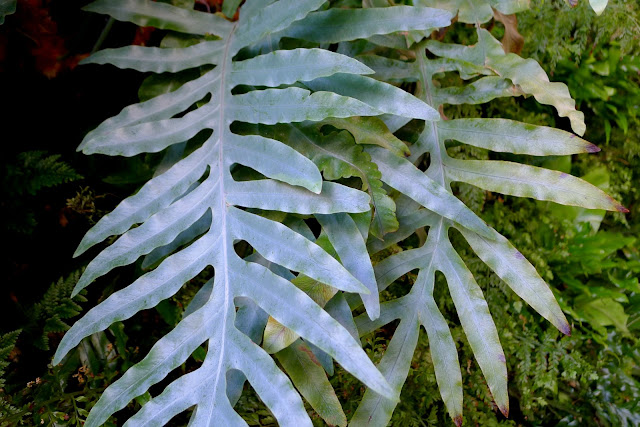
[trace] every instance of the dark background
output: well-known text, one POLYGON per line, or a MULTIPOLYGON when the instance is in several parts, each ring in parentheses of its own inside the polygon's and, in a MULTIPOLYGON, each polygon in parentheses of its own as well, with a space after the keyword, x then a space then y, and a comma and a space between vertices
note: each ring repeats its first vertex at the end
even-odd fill
MULTIPOLYGON (((86 263, 95 252, 76 259, 72 258, 73 252, 90 225, 86 217, 66 207, 66 200, 74 196, 83 186, 89 186, 100 195, 99 208, 108 211, 132 189, 131 185, 114 186, 103 182, 103 178, 121 167, 122 159, 108 159, 104 156, 86 156, 75 151, 84 135, 105 119, 116 114, 126 105, 137 102, 137 89, 145 76, 140 73, 108 66, 78 65, 79 61, 94 49, 108 22, 108 17, 82 11, 81 7, 90 2, 83 0, 19 0, 16 14, 7 16, 0 30, 0 69, 2 85, 2 102, 3 152, 2 159, 3 195, 0 205, 3 226, 1 240, 5 249, 1 260, 2 282, 0 298, 0 322, 3 332, 14 330, 27 323, 27 308, 39 299, 50 285, 64 275, 86 263), (18 153, 32 150, 43 150, 50 154, 61 154, 60 160, 72 166, 84 179, 40 190, 35 194, 17 195, 22 199, 19 210, 14 204, 16 183, 8 178, 7 169, 15 163, 18 153), (8 224, 19 220, 25 209, 34 214, 36 225, 29 233, 8 229, 8 224)), ((115 21, 100 47, 116 47, 130 44, 142 36, 135 25, 115 21)), ((46 365, 46 354, 33 351, 22 355, 21 362, 36 363, 40 366, 46 365)), ((29 339, 28 333, 19 339, 29 339)))

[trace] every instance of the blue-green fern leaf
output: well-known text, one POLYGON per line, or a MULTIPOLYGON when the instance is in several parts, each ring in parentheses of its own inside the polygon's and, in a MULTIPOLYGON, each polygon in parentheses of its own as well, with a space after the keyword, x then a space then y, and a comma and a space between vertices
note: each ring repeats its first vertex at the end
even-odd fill
MULTIPOLYGON (((364 314, 355 318, 361 337, 395 320, 400 322, 378 367, 395 390, 400 391, 407 377, 421 324, 427 332, 437 381, 444 403, 457 426, 462 424, 462 380, 456 347, 446 321, 440 312, 433 297, 435 272, 443 273, 462 326, 498 408, 506 415, 509 409, 508 403, 506 362, 497 331, 481 289, 449 240, 449 229, 458 229, 479 257, 518 295, 565 334, 570 333, 570 327, 550 288, 540 277, 533 266, 502 236, 488 226, 453 195, 450 184, 455 181, 463 181, 487 190, 567 204, 611 210, 625 210, 620 205, 596 187, 566 174, 509 162, 458 160, 447 154, 445 140, 452 140, 496 151, 542 156, 585 153, 598 151, 597 147, 568 132, 506 120, 479 118, 428 122, 410 148, 411 154, 407 160, 379 147, 369 146, 365 149, 380 172, 382 181, 403 194, 395 200, 399 225, 396 231, 386 234, 382 240, 370 239, 367 246, 372 255, 408 237, 418 230, 428 227, 427 237, 420 247, 393 254, 374 265, 379 290, 384 290, 400 277, 413 270, 420 271, 408 295, 381 304, 379 318, 373 320, 364 314), (429 167, 423 172, 417 166, 425 154, 429 155, 429 167)), ((437 110, 447 103, 482 103, 501 96, 513 96, 523 92, 534 95, 539 102, 554 105, 560 115, 570 117, 575 132, 584 133, 583 115, 577 111, 565 85, 550 82, 535 61, 523 59, 513 54, 505 55, 499 43, 484 29, 478 27, 479 43, 471 47, 429 41, 414 47, 416 60, 411 62, 377 56, 357 56, 378 73, 374 77, 384 80, 417 82, 423 99, 437 110), (486 75, 460 90, 440 87, 433 83, 434 76, 444 71, 457 71, 463 79, 486 75), (425 45, 438 58, 428 59, 424 49, 425 45), (486 93, 478 95, 476 88, 482 88, 486 93)), ((359 407, 350 422, 352 426, 387 425, 397 404, 368 389, 359 407)), ((473 23, 484 22, 475 6, 490 5, 481 0, 476 2, 455 2, 455 8, 468 8, 464 13, 477 15, 473 23)), ((393 132, 410 120, 395 116, 382 117, 393 132)), ((422 4, 434 6, 445 2, 423 0, 422 4)), ((350 298, 351 307, 357 307, 357 299, 350 298)), ((360 134, 345 126, 356 139, 360 134)), ((340 129, 338 119, 332 125, 340 129)))
MULTIPOLYGON (((335 360, 371 388, 393 402, 398 396, 370 361, 354 337, 301 290, 260 263, 237 257, 233 245, 238 239, 248 242, 263 259, 340 290, 368 295, 371 291, 319 246, 282 224, 251 212, 247 208, 307 215, 368 212, 370 199, 366 193, 337 183, 324 182, 316 164, 282 142, 259 135, 241 135, 231 131, 230 125, 236 121, 267 125, 359 116, 375 116, 387 112, 429 120, 439 119, 436 111, 427 104, 393 86, 360 75, 372 72, 367 66, 344 55, 319 49, 278 50, 245 59, 254 46, 273 45, 271 33, 281 33, 323 5, 324 0, 249 1, 241 8, 239 21, 232 23, 218 16, 145 0, 97 0, 85 9, 137 24, 204 36, 200 43, 182 48, 127 47, 102 51, 87 59, 84 63, 108 63, 123 68, 162 73, 201 67, 202 75, 175 90, 128 107, 90 132, 79 147, 83 152, 127 156, 160 151, 179 145, 208 129, 212 134, 202 145, 182 158, 171 160, 161 172, 97 223, 87 234, 76 251, 76 256, 112 235, 123 235, 91 261, 75 288, 74 295, 111 269, 132 263, 142 255, 153 254, 159 265, 93 308, 67 332, 54 357, 55 364, 84 338, 176 294, 183 284, 211 265, 216 272, 209 292, 201 293, 197 303, 173 330, 155 344, 145 358, 107 388, 87 419, 86 426, 101 425, 115 412, 165 377, 201 345, 208 342, 206 359, 200 368, 174 381, 128 421, 128 425, 164 424, 181 412, 193 406, 192 425, 245 425, 231 405, 237 398, 237 386, 245 377, 282 425, 311 425, 301 400, 288 378, 280 371, 271 357, 250 338, 253 328, 239 327, 236 306, 247 300, 335 360), (266 179, 235 181, 230 171, 236 163, 254 169, 266 179), (370 90, 366 95, 349 90, 348 83, 370 90)), ((344 29, 353 25, 345 20, 335 33, 346 39, 407 30, 405 19, 417 11, 410 8, 391 8, 393 16, 381 27, 371 21, 355 33, 344 29)), ((438 26, 449 24, 450 13, 420 7, 421 17, 436 13, 438 26)), ((387 17, 389 8, 368 11, 369 17, 387 17)))

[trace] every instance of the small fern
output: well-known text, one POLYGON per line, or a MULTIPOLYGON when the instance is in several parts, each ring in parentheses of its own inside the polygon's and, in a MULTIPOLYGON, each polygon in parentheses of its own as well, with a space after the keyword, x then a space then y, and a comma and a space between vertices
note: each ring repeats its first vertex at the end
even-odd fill
POLYGON ((37 222, 35 209, 31 205, 34 200, 34 196, 46 188, 54 187, 84 178, 68 164, 60 159, 60 154, 49 155, 46 151, 29 151, 19 153, 16 157, 3 165, 6 169, 2 184, 4 194, 8 196, 2 206, 3 215, 5 219, 4 227, 8 230, 25 234, 29 234, 35 229, 37 222))
POLYGON ((5 370, 8 366, 10 362, 8 360, 15 347, 18 338, 21 332, 19 329, 0 336, 0 419, 19 412, 19 409, 13 406, 6 398, 4 389, 6 381, 5 376, 5 370))
POLYGON ((34 305, 33 309, 33 313, 30 317, 36 322, 44 325, 41 334, 33 343, 36 347, 45 350, 49 350, 49 334, 64 332, 70 328, 64 320, 72 318, 76 316, 82 312, 82 308, 78 303, 87 302, 83 292, 72 298, 69 296, 80 277, 81 273, 79 271, 70 274, 66 279, 60 278, 57 282, 52 284, 39 302, 34 305))
MULTIPOLYGON (((193 406, 191 425, 245 425, 234 408, 246 379, 282 425, 312 425, 299 394, 268 353, 274 354, 301 394, 327 422, 346 426, 346 419, 325 375, 333 371, 332 358, 369 387, 351 423, 355 425, 387 425, 409 369, 421 324, 427 330, 438 385, 453 421, 462 422, 462 383, 456 348, 448 326, 433 298, 435 271, 444 273, 463 328, 499 409, 508 415, 506 363, 496 328, 481 290, 449 240, 449 229, 459 230, 474 250, 514 291, 565 334, 570 328, 548 285, 516 249, 452 194, 450 182, 466 182, 491 191, 592 208, 625 211, 620 205, 596 187, 567 174, 510 162, 461 160, 448 156, 445 141, 452 140, 495 151, 543 156, 595 152, 598 148, 568 132, 501 119, 465 119, 441 121, 437 112, 445 104, 483 103, 502 96, 532 95, 538 102, 554 106, 580 136, 586 126, 565 85, 551 82, 538 63, 508 53, 482 24, 492 21, 494 11, 509 15, 527 8, 528 1, 480 0, 466 1, 415 0, 413 6, 389 6, 389 2, 365 1, 362 8, 324 8, 325 0, 251 0, 242 5, 237 23, 222 17, 145 0, 98 0, 86 9, 138 24, 197 35, 196 43, 181 47, 128 47, 101 51, 84 61, 159 73, 198 70, 194 78, 169 91, 127 108, 88 134, 79 148, 86 153, 130 156, 169 149, 157 175, 94 226, 80 243, 76 256, 113 235, 122 235, 90 263, 73 291, 74 296, 100 276, 145 256, 143 267, 151 270, 92 309, 67 332, 54 357, 55 364, 82 339, 176 294, 184 283, 212 265, 216 275, 195 296, 179 324, 105 392, 91 412, 86 425, 99 425, 173 371, 206 341, 207 351, 202 367, 173 381, 128 421, 127 425, 167 423, 173 416, 193 406), (399 318, 400 322, 377 370, 356 339, 399 318), (450 25, 452 17, 476 26, 477 44, 468 46, 429 40, 433 30, 450 25), (405 273, 418 268, 418 278, 406 296, 380 304, 378 294, 405 273), (373 266, 369 257, 415 233, 423 234, 426 226, 429 231, 422 246, 394 254, 373 266), (425 123, 408 146, 392 134, 414 119, 425 123), (436 82, 442 72, 456 72, 471 83, 460 88, 441 88, 436 82), (255 252, 242 260, 235 250, 237 241, 245 241, 255 252), (416 97, 384 81, 417 86, 416 97), (321 233, 312 233, 307 223, 314 217, 321 233), (363 304, 365 312, 354 319, 351 311, 363 304), (321 48, 337 44, 336 52, 321 48)), ((224 14, 231 16, 240 2, 224 2, 224 14)))
POLYGON ((8 165, 7 178, 8 182, 6 186, 8 190, 15 194, 27 194, 34 195, 43 188, 54 187, 66 183, 78 180, 83 178, 71 166, 60 160, 60 154, 49 155, 46 151, 30 151, 19 153, 14 164, 8 165))

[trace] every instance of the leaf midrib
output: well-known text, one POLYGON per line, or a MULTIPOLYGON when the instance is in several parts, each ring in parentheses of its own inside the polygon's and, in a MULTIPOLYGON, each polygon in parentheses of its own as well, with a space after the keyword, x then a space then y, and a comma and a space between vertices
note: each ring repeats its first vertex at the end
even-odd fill
MULTIPOLYGON (((219 214, 221 218, 222 256, 222 268, 224 271, 224 298, 223 307, 225 314, 229 312, 230 288, 228 269, 229 260, 228 247, 228 239, 226 221, 227 206, 225 188, 224 182, 225 178, 224 174, 225 170, 223 137, 229 129, 225 129, 225 114, 226 80, 229 69, 232 69, 232 61, 229 55, 230 48, 232 44, 233 36, 239 24, 235 23, 232 28, 226 41, 223 55, 220 67, 220 88, 219 92, 220 100, 219 104, 217 129, 213 130, 218 132, 219 136, 218 168, 219 178, 220 199, 219 214)), ((224 375, 222 375, 225 352, 226 340, 227 321, 229 316, 224 315, 222 321, 221 330, 223 331, 221 335, 220 344, 218 366, 216 367, 213 388, 217 389, 219 381, 224 375)), ((207 418, 211 419, 215 405, 209 405, 210 411, 207 418)))

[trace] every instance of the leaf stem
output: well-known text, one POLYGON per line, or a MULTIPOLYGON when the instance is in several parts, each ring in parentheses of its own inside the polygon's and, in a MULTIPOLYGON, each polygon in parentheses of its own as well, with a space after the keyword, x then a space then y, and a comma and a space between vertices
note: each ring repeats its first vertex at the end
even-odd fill
POLYGON ((91 55, 92 54, 99 50, 101 46, 104 42, 110 31, 115 21, 114 17, 110 17, 100 35, 98 39, 94 45, 91 51, 91 55))

